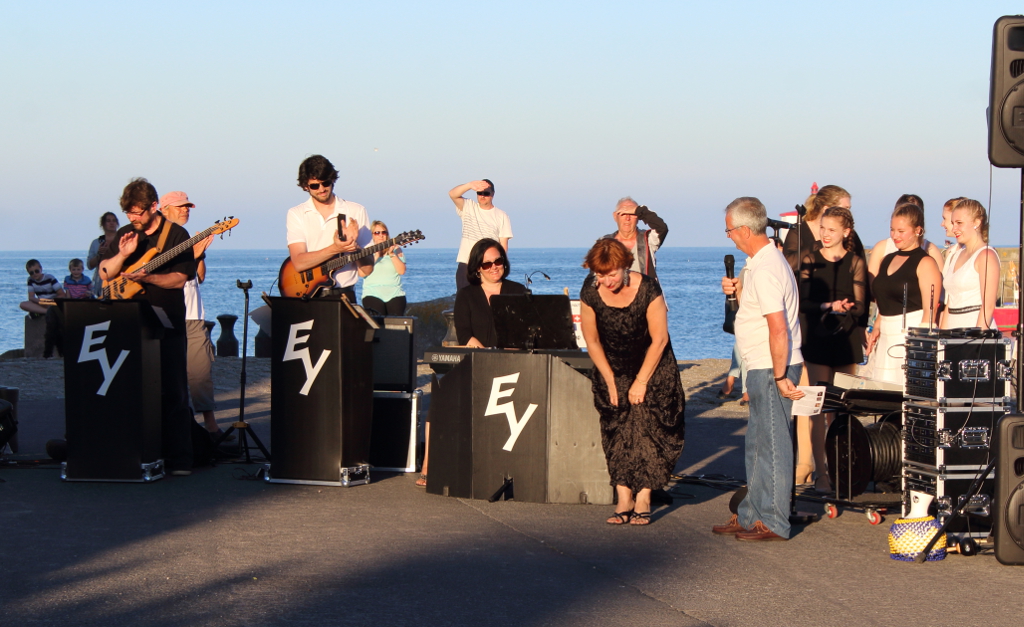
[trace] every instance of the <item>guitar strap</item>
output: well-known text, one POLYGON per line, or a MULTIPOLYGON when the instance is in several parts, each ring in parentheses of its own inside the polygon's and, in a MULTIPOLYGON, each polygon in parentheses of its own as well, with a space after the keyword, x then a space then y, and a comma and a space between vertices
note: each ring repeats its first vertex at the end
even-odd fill
POLYGON ((158 241, 156 248, 157 254, 162 253, 167 239, 170 231, 170 227, 171 223, 166 217, 163 217, 164 222, 158 241))

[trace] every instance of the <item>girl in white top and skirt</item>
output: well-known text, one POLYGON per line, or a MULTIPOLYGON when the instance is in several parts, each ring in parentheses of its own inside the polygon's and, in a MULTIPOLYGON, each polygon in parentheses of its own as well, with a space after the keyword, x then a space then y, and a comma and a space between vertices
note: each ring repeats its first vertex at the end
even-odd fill
POLYGON ((977 200, 963 199, 954 206, 951 216, 952 227, 958 243, 946 259, 943 271, 943 283, 946 294, 946 307, 941 316, 940 327, 944 329, 977 327, 984 328, 994 328, 993 314, 998 293, 1000 266, 998 256, 993 248, 987 245, 989 226, 986 210, 977 200))

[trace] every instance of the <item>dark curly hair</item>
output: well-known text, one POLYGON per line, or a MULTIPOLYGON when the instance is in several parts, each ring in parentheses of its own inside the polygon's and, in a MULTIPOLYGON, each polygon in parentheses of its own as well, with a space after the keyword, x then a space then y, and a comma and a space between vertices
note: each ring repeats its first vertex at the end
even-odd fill
POLYGON ((101 215, 99 223, 101 230, 105 230, 105 223, 108 216, 113 216, 119 223, 119 221, 115 213, 108 211, 101 215))
POLYGON ((482 281, 479 275, 479 270, 486 252, 492 248, 496 248, 503 263, 503 268, 502 281, 510 275, 510 264, 506 252, 499 242, 490 238, 485 238, 478 241, 471 250, 467 264, 467 278, 470 284, 475 285, 480 285, 482 281))
POLYGON ((316 179, 324 183, 334 184, 338 177, 338 173, 329 160, 321 155, 314 155, 305 159, 300 165, 298 173, 298 186, 306 191, 309 179, 316 179))

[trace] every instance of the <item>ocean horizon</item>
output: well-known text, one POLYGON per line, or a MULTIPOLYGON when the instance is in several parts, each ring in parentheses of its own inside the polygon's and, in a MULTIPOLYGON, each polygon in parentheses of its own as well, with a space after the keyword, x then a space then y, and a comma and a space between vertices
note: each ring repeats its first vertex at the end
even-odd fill
MULTIPOLYGON (((657 252, 658 274, 669 308, 669 332, 677 359, 730 358, 734 338, 722 331, 724 297, 720 290, 720 279, 724 272, 723 255, 732 254, 737 257, 737 271, 743 264, 743 255, 731 247, 664 247, 657 252)), ((201 289, 207 320, 213 321, 222 314, 244 315, 244 293, 236 285, 237 280, 251 280, 250 312, 264 305, 260 297, 263 291, 275 297, 278 270, 287 253, 278 249, 256 250, 218 250, 214 244, 207 256, 207 279, 201 289)), ((85 259, 85 251, 37 251, 0 251, 0 353, 24 347, 24 314, 18 306, 27 296, 25 261, 35 258, 42 264, 44 272, 54 275, 61 282, 68 273, 66 264, 73 258, 85 259)), ((561 294, 566 288, 571 298, 576 298, 587 271, 581 267, 586 248, 532 248, 511 246, 509 253, 511 268, 510 279, 525 283, 527 274, 532 276, 531 290, 538 294, 561 294)), ((405 249, 408 270, 403 279, 409 303, 428 301, 454 295, 456 248, 432 248, 414 245, 405 249)), ((258 328, 250 324, 247 354, 254 355, 254 338, 258 328)), ((242 341, 242 322, 239 318, 233 334, 242 341)), ((219 323, 212 332, 215 343, 221 333, 219 323)), ((361 300, 361 286, 359 282, 356 293, 361 300)))

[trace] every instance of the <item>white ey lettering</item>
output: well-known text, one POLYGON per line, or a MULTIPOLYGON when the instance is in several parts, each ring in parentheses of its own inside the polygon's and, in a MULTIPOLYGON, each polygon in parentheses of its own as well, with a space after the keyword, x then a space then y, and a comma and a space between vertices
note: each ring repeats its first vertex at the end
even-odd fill
POLYGON ((113 365, 110 364, 106 350, 102 345, 106 339, 106 335, 96 336, 96 332, 108 332, 111 323, 109 320, 101 323, 85 326, 83 341, 77 363, 83 363, 89 361, 98 361, 101 367, 104 379, 96 395, 105 396, 113 379, 125 361, 130 351, 123 349, 113 365), (90 349, 93 345, 101 346, 95 350, 90 349))
POLYGON ((510 429, 510 436, 503 447, 504 451, 511 451, 522 431, 538 406, 531 403, 527 408, 522 418, 518 420, 515 414, 514 403, 510 400, 504 403, 498 404, 498 400, 511 396, 515 391, 515 386, 502 390, 501 387, 506 384, 515 384, 518 380, 520 373, 493 378, 492 387, 484 416, 506 414, 510 429))
POLYGON ((331 350, 323 350, 315 366, 313 365, 308 347, 296 350, 298 346, 305 344, 309 338, 309 334, 298 337, 299 331, 312 331, 314 320, 309 320, 305 322, 290 325, 290 329, 288 341, 282 361, 301 360, 306 374, 306 380, 299 392, 300 395, 308 395, 310 389, 318 374, 326 362, 331 350))

